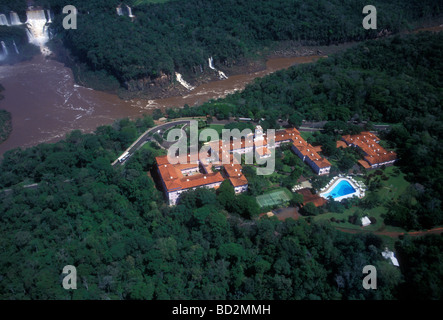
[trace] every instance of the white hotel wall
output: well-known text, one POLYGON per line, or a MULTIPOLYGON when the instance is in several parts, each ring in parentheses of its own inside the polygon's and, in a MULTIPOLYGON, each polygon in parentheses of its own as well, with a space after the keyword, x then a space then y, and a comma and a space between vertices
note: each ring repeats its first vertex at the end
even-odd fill
POLYGON ((219 183, 216 183, 205 185, 187 189, 177 190, 179 191, 169 192, 168 193, 167 192, 169 205, 176 205, 181 193, 191 190, 195 190, 195 189, 203 187, 208 188, 213 188, 217 187, 221 185, 221 182, 217 182, 219 183))

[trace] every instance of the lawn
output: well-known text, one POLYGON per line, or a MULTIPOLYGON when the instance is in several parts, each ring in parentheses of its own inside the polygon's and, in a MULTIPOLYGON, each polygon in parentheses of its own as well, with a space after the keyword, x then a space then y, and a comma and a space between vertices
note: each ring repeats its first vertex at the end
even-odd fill
MULTIPOLYGON (((216 131, 218 135, 218 139, 221 140, 222 138, 222 130, 224 129, 224 125, 222 124, 211 124, 205 127, 206 128, 199 129, 198 134, 199 136, 199 138, 202 131, 208 129, 212 129, 216 131)), ((209 136, 208 138, 207 137, 208 141, 210 140, 209 136)))
MULTIPOLYGON (((353 215, 359 208, 363 213, 369 217, 373 217, 376 219, 376 223, 365 227, 364 230, 371 231, 381 231, 404 232, 406 231, 401 228, 385 225, 381 215, 387 212, 387 208, 383 205, 381 205, 371 209, 365 209, 357 207, 354 207, 347 209, 342 213, 335 213, 329 212, 315 217, 314 221, 324 221, 333 218, 340 220, 344 219, 345 223, 330 222, 332 226, 350 229, 361 230, 360 226, 352 224, 348 222, 348 217, 353 215)), ((405 179, 403 172, 396 176, 394 175, 393 171, 395 167, 391 166, 384 169, 384 174, 390 178, 386 181, 382 180, 382 187, 375 192, 380 196, 381 202, 388 203, 391 201, 395 201, 399 196, 405 192, 409 184, 405 179)), ((356 179, 361 180, 361 177, 356 179)), ((370 171, 371 173, 375 171, 370 171)))
POLYGON ((272 174, 264 176, 270 183, 271 185, 278 184, 285 178, 287 177, 286 175, 279 173, 276 171, 275 170, 272 174))
POLYGON ((314 133, 320 133, 320 131, 300 131, 300 134, 303 139, 308 140, 308 138, 313 137, 314 133))
POLYGON ((179 124, 174 126, 170 128, 169 128, 163 132, 162 137, 165 140, 167 140, 168 133, 173 129, 180 129, 185 126, 183 124, 179 124))
POLYGON ((394 176, 393 172, 395 167, 393 166, 385 168, 384 173, 390 178, 386 181, 382 181, 383 187, 379 190, 377 192, 383 200, 396 200, 401 194, 405 192, 410 183, 405 180, 405 174, 401 172, 398 176, 394 176))
POLYGON ((211 125, 207 125, 209 126, 204 129, 208 128, 216 130, 219 135, 221 140, 222 130, 224 127, 224 125, 220 124, 209 124, 211 125))

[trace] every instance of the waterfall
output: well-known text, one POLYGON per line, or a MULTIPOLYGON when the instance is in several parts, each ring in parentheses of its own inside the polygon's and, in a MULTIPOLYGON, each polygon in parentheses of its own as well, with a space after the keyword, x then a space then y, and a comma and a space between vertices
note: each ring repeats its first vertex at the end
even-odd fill
POLYGON ((221 71, 216 69, 213 64, 213 59, 211 56, 209 59, 208 57, 208 62, 210 69, 217 71, 218 75, 220 79, 228 79, 228 77, 224 74, 225 73, 221 71))
POLYGON ((14 40, 13 39, 13 44, 16 54, 19 54, 19 51, 16 44, 14 40))
POLYGON ((49 38, 48 27, 47 25, 50 21, 47 20, 44 10, 28 10, 26 12, 27 18, 26 22, 28 26, 27 32, 29 40, 29 42, 40 47, 42 53, 46 55, 50 53, 49 49, 45 45, 49 38))
POLYGON ((126 15, 126 11, 127 11, 127 15, 131 18, 135 17, 132 13, 132 8, 125 4, 123 4, 126 7, 125 12, 122 8, 122 4, 121 3, 120 5, 116 7, 117 14, 120 16, 126 15))
POLYGON ((131 17, 135 17, 132 15, 132 11, 131 6, 130 8, 127 4, 126 6, 128 10, 128 16, 131 17))
POLYGON ((11 25, 20 25, 22 24, 18 15, 16 12, 11 11, 10 14, 11 25))
POLYGON ((177 81, 187 89, 191 91, 192 90, 195 88, 192 86, 184 80, 181 74, 176 72, 175 74, 176 76, 177 81))
POLYGON ((3 40, 2 42, 1 40, 0 44, 1 42, 2 50, 2 54, 0 54, 0 61, 1 61, 5 60, 8 55, 8 51, 6 46, 3 40))
POLYGON ((218 70, 219 78, 222 79, 228 79, 228 78, 222 71, 218 70))
POLYGON ((3 53, 5 56, 8 56, 8 51, 4 41, 1 41, 1 42, 3 53))
POLYGON ((47 18, 47 23, 51 23, 52 22, 51 15, 51 11, 50 10, 46 10, 47 18))
POLYGON ((211 56, 208 60, 209 62, 209 66, 212 70, 216 70, 213 65, 213 59, 211 56))
POLYGON ((5 14, 0 14, 0 25, 7 26, 9 26, 9 23, 5 14))

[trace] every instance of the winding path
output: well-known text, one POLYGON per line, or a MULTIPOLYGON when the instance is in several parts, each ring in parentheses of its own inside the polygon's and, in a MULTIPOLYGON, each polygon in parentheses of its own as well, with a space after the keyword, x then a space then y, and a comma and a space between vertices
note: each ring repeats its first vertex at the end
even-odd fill
POLYGON ((182 124, 186 125, 192 120, 198 120, 197 119, 191 119, 174 121, 168 122, 164 124, 158 125, 149 129, 142 134, 123 154, 128 151, 129 157, 124 160, 125 161, 119 162, 117 158, 112 164, 114 166, 122 164, 128 159, 139 149, 148 141, 151 139, 151 133, 158 132, 156 133, 162 134, 168 129, 177 125, 182 124))
POLYGON ((379 231, 374 231, 366 230, 362 229, 362 230, 351 229, 340 227, 336 227, 337 230, 344 232, 353 234, 362 233, 372 233, 376 235, 387 236, 394 238, 398 238, 398 237, 403 235, 418 236, 422 236, 430 234, 439 234, 443 233, 443 227, 439 227, 427 230, 416 231, 412 232, 401 232, 379 231))

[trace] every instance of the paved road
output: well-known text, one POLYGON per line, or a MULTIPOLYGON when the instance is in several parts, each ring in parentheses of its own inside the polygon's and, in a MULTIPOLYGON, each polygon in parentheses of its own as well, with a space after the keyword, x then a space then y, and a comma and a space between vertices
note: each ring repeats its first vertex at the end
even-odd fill
MULTIPOLYGON (((38 183, 32 183, 34 184, 24 185, 23 188, 28 189, 34 189, 38 188, 40 184, 38 183)), ((3 194, 7 194, 13 192, 13 189, 9 188, 11 189, 6 189, 0 190, 0 194, 3 193, 3 194)), ((71 183, 72 179, 68 179, 63 182, 71 183)))
MULTIPOLYGON (((116 159, 112 164, 112 166, 116 166, 122 164, 134 154, 145 143, 152 140, 152 135, 156 132, 161 136, 168 129, 177 125, 184 124, 188 124, 192 120, 198 120, 196 119, 188 119, 184 120, 180 120, 168 122, 164 124, 154 127, 148 130, 132 145, 124 152, 129 152, 129 156, 124 161, 120 162, 116 159)), ((313 122, 303 121, 302 126, 298 129, 301 131, 316 131, 321 130, 328 121, 323 121, 313 122)), ((231 118, 228 120, 221 120, 213 119, 212 124, 226 124, 235 121, 235 118, 231 118)), ((374 125, 375 131, 381 131, 389 129, 391 127, 388 125, 374 125)), ((290 126, 286 120, 282 120, 278 123, 283 126, 290 126)), ((164 142, 161 147, 166 148, 170 146, 170 143, 164 142)), ((256 125, 257 123, 251 121, 252 124, 256 125)))
POLYGON ((401 232, 379 231, 373 231, 361 229, 360 230, 340 227, 336 227, 337 230, 344 232, 353 234, 360 233, 372 233, 376 235, 381 235, 388 236, 393 238, 397 238, 402 235, 418 236, 422 236, 430 234, 439 234, 443 233, 443 228, 441 227, 437 227, 433 229, 416 231, 410 232, 401 232))
POLYGON ((182 125, 189 124, 192 119, 187 120, 183 120, 173 121, 160 125, 154 127, 146 131, 143 135, 139 137, 137 141, 128 148, 125 152, 129 152, 129 157, 121 162, 117 160, 113 162, 112 166, 117 166, 125 163, 136 151, 142 147, 142 145, 149 141, 152 141, 152 134, 158 133, 161 137, 165 131, 177 125, 184 124, 182 125))
MULTIPOLYGON (((328 121, 321 121, 315 122, 303 121, 301 126, 298 131, 311 131, 322 130, 325 125, 328 121)), ((382 131, 390 129, 390 125, 373 125, 374 129, 373 131, 382 131)), ((356 125, 364 126, 364 123, 360 123, 356 125)), ((353 121, 348 121, 349 124, 353 123, 353 121)))

